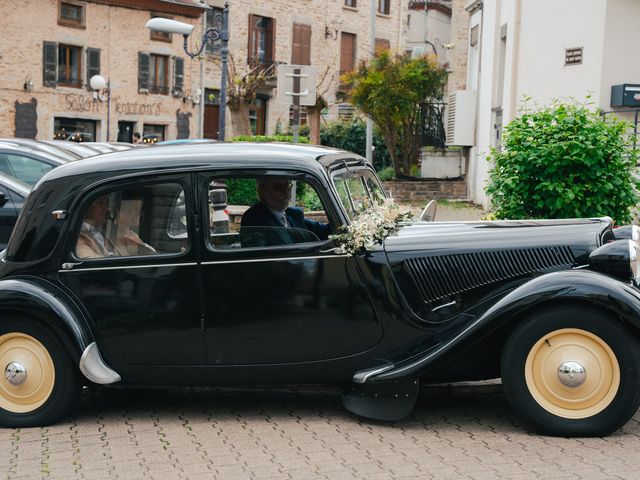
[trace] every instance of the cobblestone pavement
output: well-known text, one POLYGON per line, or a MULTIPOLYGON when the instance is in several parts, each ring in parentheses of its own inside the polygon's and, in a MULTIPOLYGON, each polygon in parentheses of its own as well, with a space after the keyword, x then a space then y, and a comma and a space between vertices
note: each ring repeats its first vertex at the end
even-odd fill
POLYGON ((389 423, 364 421, 341 409, 339 391, 329 389, 279 390, 173 390, 132 391, 114 390, 85 391, 77 410, 70 419, 46 428, 0 430, 0 478, 120 479, 355 479, 521 479, 526 478, 561 479, 638 479, 640 475, 640 412, 620 431, 606 438, 574 439, 543 437, 529 433, 511 411, 499 385, 439 386, 425 388, 412 415, 404 421, 389 423))

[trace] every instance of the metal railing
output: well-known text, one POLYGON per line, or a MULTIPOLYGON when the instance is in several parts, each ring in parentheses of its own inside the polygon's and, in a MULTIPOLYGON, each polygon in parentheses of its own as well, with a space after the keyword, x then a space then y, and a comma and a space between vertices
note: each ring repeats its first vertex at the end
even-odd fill
POLYGON ((444 149, 446 141, 446 133, 443 120, 446 103, 442 102, 433 102, 421 104, 420 111, 420 117, 419 134, 422 146, 430 146, 444 149))

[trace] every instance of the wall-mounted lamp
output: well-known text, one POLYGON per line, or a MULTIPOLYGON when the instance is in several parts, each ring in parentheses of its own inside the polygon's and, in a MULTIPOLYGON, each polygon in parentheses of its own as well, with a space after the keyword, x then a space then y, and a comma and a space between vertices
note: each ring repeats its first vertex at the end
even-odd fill
POLYGON ((110 90, 111 86, 110 84, 110 80, 106 79, 100 75, 95 75, 91 77, 89 82, 91 87, 94 91, 94 99, 103 102, 106 100, 107 104, 107 116, 106 137, 106 141, 109 141, 110 131, 110 102, 111 94, 110 90))
POLYGON ((338 36, 338 29, 336 28, 332 28, 327 25, 326 27, 325 25, 325 38, 327 39, 331 38, 332 40, 336 40, 338 36))
POLYGON ((34 85, 32 81, 30 76, 26 77, 26 78, 23 86, 24 90, 30 93, 33 91, 34 85))

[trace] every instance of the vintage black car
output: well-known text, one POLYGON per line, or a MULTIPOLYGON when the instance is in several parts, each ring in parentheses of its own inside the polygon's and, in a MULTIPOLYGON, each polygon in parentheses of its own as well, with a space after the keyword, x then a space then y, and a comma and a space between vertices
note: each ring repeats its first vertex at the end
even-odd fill
POLYGON ((360 416, 383 420, 397 420, 409 414, 424 383, 501 378, 512 407, 539 432, 569 436, 605 435, 621 427, 634 415, 640 402, 640 309, 637 228, 613 229, 609 218, 543 221, 409 222, 378 246, 353 255, 337 254, 335 240, 301 227, 249 224, 247 209, 255 200, 255 185, 276 179, 294 182, 297 200, 306 206, 305 217, 335 234, 362 208, 386 196, 378 179, 366 160, 349 152, 320 147, 281 144, 211 143, 123 151, 64 165, 45 175, 28 197, 0 265, 0 423, 5 426, 41 426, 68 414, 83 384, 111 386, 333 384, 344 386, 343 405, 360 416), (223 229, 215 221, 211 192, 224 186, 230 219, 223 229))

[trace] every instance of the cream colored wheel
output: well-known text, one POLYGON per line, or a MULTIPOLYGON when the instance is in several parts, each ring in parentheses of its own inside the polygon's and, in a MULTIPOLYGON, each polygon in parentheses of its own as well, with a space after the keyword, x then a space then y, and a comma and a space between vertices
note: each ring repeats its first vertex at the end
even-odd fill
POLYGON ((504 390, 514 411, 540 433, 566 437, 605 436, 622 427, 636 412, 640 403, 640 345, 635 331, 628 329, 619 318, 593 305, 558 304, 535 312, 521 322, 509 337, 502 352, 501 373, 504 390))
POLYGON ((532 396, 544 409, 553 414, 568 419, 580 419, 593 416, 607 408, 616 396, 620 383, 620 367, 614 353, 607 343, 591 332, 574 328, 566 328, 550 332, 533 345, 526 359, 525 368, 526 384, 532 396))
POLYGON ((31 412, 39 408, 50 398, 55 382, 55 367, 51 356, 42 343, 35 338, 27 334, 19 332, 11 332, 0 336, 0 367, 2 371, 0 375, 0 408, 12 413, 24 413, 31 412))

